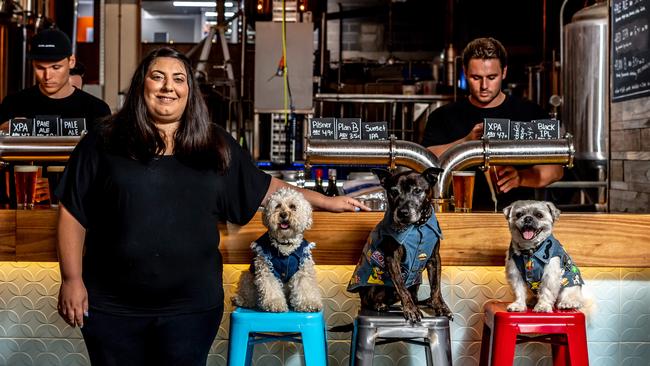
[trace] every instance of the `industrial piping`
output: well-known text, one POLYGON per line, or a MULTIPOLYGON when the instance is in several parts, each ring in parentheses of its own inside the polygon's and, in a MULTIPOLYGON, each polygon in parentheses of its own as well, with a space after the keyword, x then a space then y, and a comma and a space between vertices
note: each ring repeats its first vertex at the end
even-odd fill
POLYGON ((392 169, 400 165, 421 172, 430 167, 439 167, 443 170, 434 189, 434 197, 438 199, 444 198, 451 180, 451 171, 462 170, 476 166, 487 168, 492 165, 512 165, 557 164, 572 167, 575 153, 572 136, 568 133, 564 139, 550 140, 479 140, 462 143, 451 148, 441 155, 440 159, 424 147, 409 141, 397 140, 392 135, 389 140, 377 141, 331 140, 307 140, 305 151, 307 160, 306 165, 317 164, 360 165, 384 165, 392 169))
POLYGON ((74 149, 81 137, 76 136, 66 137, 33 137, 11 136, 4 135, 0 137, 0 161, 28 161, 32 160, 47 161, 67 161, 70 154, 74 149))

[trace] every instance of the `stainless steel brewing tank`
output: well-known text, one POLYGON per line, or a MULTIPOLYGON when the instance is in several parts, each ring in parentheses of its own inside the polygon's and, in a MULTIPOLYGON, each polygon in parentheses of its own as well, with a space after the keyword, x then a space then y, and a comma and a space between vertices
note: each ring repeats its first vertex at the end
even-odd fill
POLYGON ((609 150, 609 78, 608 57, 609 53, 608 40, 608 9, 607 2, 602 2, 582 9, 574 15, 571 22, 564 27, 564 46, 562 75, 563 85, 563 100, 562 119, 565 125, 566 131, 573 135, 576 152, 575 156, 576 160, 608 160, 609 150))

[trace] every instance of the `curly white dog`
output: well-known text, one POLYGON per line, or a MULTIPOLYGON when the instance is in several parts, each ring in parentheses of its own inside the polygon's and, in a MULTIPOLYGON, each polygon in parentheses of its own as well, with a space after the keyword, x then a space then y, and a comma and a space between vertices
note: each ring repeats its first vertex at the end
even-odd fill
POLYGON ((322 299, 316 278, 314 263, 310 250, 315 247, 314 243, 306 241, 303 237, 303 232, 312 226, 312 207, 305 199, 302 194, 292 189, 283 188, 273 194, 265 206, 263 214, 263 222, 268 231, 250 245, 255 255, 249 270, 242 273, 239 281, 237 294, 232 299, 233 304, 240 307, 255 308, 271 312, 286 312, 290 308, 299 312, 314 312, 322 310, 322 299))

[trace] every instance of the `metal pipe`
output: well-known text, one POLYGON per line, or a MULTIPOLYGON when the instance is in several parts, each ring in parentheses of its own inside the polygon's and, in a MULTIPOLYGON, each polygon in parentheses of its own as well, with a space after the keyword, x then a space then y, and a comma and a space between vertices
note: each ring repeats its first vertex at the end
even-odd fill
POLYGON ((475 140, 456 145, 443 153, 440 158, 440 166, 444 171, 438 176, 438 182, 434 193, 436 198, 444 198, 447 189, 451 181, 451 172, 455 170, 464 170, 478 165, 488 169, 492 165, 520 165, 553 164, 563 165, 572 168, 575 152, 572 136, 568 133, 564 139, 550 140, 475 140))
POLYGON ((476 166, 482 166, 488 169, 490 165, 516 165, 557 164, 572 167, 575 151, 571 134, 567 134, 564 139, 550 140, 481 140, 471 141, 456 145, 441 155, 440 159, 421 145, 409 141, 397 140, 392 136, 389 140, 373 141, 335 140, 307 140, 305 148, 306 165, 315 164, 366 165, 385 165, 391 168, 400 165, 420 172, 430 167, 439 167, 443 170, 434 189, 434 198, 444 198, 451 179, 451 171, 462 170, 476 166))
POLYGON ((27 137, 5 136, 0 136, 0 161, 29 161, 33 160, 46 161, 67 161, 71 153, 79 141, 81 137, 76 136, 72 137, 27 137))
POLYGON ((376 165, 386 165, 392 169, 398 166, 404 166, 417 171, 423 171, 430 167, 439 167, 440 165, 436 156, 428 150, 420 145, 409 141, 397 140, 393 136, 388 140, 377 140, 360 142, 353 140, 314 140, 308 139, 305 147, 306 165, 317 164, 376 165))

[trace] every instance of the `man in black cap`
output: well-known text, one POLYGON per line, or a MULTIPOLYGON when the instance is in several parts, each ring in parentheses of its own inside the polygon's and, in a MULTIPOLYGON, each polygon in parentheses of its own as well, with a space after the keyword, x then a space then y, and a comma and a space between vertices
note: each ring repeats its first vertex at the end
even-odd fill
POLYGON ((5 98, 0 106, 0 129, 6 129, 6 123, 10 118, 20 117, 33 118, 40 115, 57 116, 61 118, 84 118, 89 130, 98 119, 110 115, 110 109, 105 102, 73 86, 70 82, 70 70, 75 66, 76 60, 72 52, 72 46, 69 37, 59 29, 45 29, 31 38, 28 56, 31 60, 37 84, 5 98))
MULTIPOLYGON (((37 84, 14 94, 6 96, 0 105, 0 131, 8 131, 8 120, 18 117, 31 118, 38 116, 57 116, 61 118, 85 118, 87 129, 91 129, 98 119, 111 115, 110 109, 105 102, 73 86, 70 80, 70 70, 75 66, 76 60, 72 52, 72 46, 69 37, 59 29, 45 29, 32 37, 28 56, 31 60, 37 84)), ((49 195, 45 179, 39 178, 37 189, 37 203, 49 199, 49 195)), ((0 176, 0 204, 7 203, 8 199, 5 177, 0 176)))

